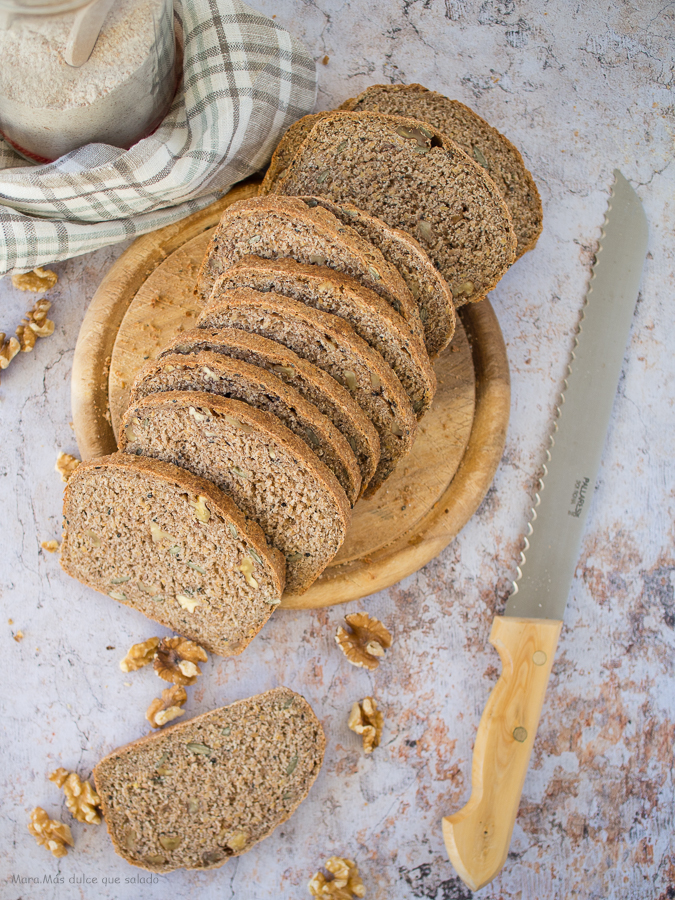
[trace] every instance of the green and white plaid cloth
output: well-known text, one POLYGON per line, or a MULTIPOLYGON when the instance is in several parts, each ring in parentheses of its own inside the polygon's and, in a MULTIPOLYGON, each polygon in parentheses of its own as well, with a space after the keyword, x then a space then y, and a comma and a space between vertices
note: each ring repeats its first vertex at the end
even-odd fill
POLYGON ((169 113, 157 131, 127 151, 103 144, 89 144, 47 165, 30 165, 0 139, 0 274, 25 270, 66 259, 163 227, 207 206, 235 183, 265 166, 284 131, 297 119, 312 110, 316 97, 316 67, 302 44, 268 18, 239 0, 175 0, 176 27, 184 45, 184 77, 169 113))

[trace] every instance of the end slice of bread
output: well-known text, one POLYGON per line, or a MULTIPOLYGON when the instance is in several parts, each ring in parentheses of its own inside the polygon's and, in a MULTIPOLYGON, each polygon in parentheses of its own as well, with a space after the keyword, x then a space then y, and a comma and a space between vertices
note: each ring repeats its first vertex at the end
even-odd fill
POLYGON ((285 583, 285 559, 279 551, 269 547, 260 526, 246 518, 231 499, 210 482, 165 462, 118 453, 80 464, 70 478, 64 493, 64 522, 60 561, 65 572, 96 590, 195 641, 217 655, 232 656, 241 653, 279 604, 285 583))
POLYGON ((105 820, 115 851, 131 864, 156 873, 165 873, 177 869, 212 869, 245 852, 289 818, 306 797, 321 768, 326 742, 321 724, 305 699, 287 688, 280 687, 169 727, 116 750, 97 763, 93 775, 105 820))

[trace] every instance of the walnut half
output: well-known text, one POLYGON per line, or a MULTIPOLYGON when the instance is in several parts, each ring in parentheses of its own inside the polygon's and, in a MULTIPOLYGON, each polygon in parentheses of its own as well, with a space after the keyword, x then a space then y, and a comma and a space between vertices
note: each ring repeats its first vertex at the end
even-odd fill
POLYGON ((160 641, 159 637, 152 637, 143 642, 132 645, 125 657, 120 662, 120 669, 124 672, 128 673, 139 669, 153 662, 155 658, 160 641))
POLYGON ((392 638, 390 633, 379 619, 369 617, 366 613, 355 613, 345 616, 345 620, 351 631, 339 626, 335 638, 336 642, 349 661, 353 665, 371 670, 377 668, 380 659, 392 643, 392 638))
POLYGON ((326 861, 324 868, 334 877, 328 879, 322 872, 318 872, 313 876, 308 885, 310 894, 314 897, 330 900, 352 900, 365 897, 365 887, 354 861, 350 859, 337 857, 332 857, 326 861))
POLYGON ((162 691, 162 697, 154 700, 151 704, 146 713, 146 718, 153 728, 160 728, 169 722, 184 714, 184 710, 180 708, 187 702, 187 694, 184 687, 178 685, 174 685, 162 691))
POLYGON ((56 820, 51 820, 43 808, 37 807, 33 809, 28 827, 29 832, 36 838, 38 845, 47 847, 55 857, 63 857, 67 855, 66 845, 73 847, 74 843, 69 826, 56 820))
POLYGON ((55 469, 61 476, 63 482, 67 483, 69 479, 81 461, 72 455, 61 452, 58 455, 55 465, 55 469))
POLYGON ((371 697, 366 697, 363 701, 353 703, 348 720, 348 727, 356 733, 362 736, 363 747, 365 754, 370 754, 380 743, 383 726, 383 713, 377 709, 376 701, 371 697))
POLYGON ((158 647, 154 661, 154 668, 157 675, 164 680, 179 685, 193 685, 202 671, 196 663, 208 661, 208 657, 204 649, 196 643, 181 637, 162 639, 158 647))
POLYGON ((100 804, 100 798, 91 785, 89 781, 82 781, 75 771, 70 773, 64 768, 60 767, 49 775, 49 779, 63 789, 66 797, 66 806, 76 820, 84 823, 95 824, 100 824, 102 820, 98 808, 100 804))

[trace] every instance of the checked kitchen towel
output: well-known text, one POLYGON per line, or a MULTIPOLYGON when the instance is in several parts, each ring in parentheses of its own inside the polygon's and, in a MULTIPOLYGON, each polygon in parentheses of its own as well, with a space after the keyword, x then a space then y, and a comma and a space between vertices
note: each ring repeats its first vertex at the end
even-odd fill
POLYGON ((239 0, 174 0, 177 37, 183 44, 183 77, 170 112, 156 132, 127 151, 103 144, 90 144, 46 165, 30 165, 0 139, 0 274, 26 270, 71 257, 160 228, 209 205, 232 185, 265 166, 284 131, 297 119, 312 110, 316 97, 316 66, 302 44, 268 18, 239 0))

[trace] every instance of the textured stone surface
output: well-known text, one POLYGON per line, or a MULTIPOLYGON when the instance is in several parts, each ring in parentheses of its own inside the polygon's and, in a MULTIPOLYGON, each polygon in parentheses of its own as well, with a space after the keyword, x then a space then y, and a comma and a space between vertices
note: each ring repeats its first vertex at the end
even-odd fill
MULTIPOLYGON (((57 266, 61 281, 51 295, 56 333, 16 360, 2 376, 0 399, 3 432, 0 474, 4 551, 0 565, 2 656, 11 687, 2 692, 4 800, 0 842, 0 895, 9 898, 162 898, 167 895, 248 900, 309 897, 305 882, 332 853, 355 858, 361 867, 369 898, 452 900, 471 898, 446 859, 439 821, 468 798, 472 747, 481 710, 498 675, 499 660, 487 642, 492 616, 504 605, 596 246, 614 166, 622 169, 644 201, 650 225, 650 251, 601 470, 509 859, 500 877, 476 896, 498 900, 582 899, 589 900, 663 900, 674 897, 673 792, 675 595, 673 421, 674 170, 673 5, 654 2, 589 4, 447 0, 253 0, 306 42, 320 65, 319 108, 328 108, 378 80, 419 81, 470 104, 520 146, 542 192, 546 224, 538 246, 511 270, 491 296, 507 342, 513 381, 512 415, 505 456, 487 500, 453 545, 420 573, 360 604, 318 612, 277 612, 243 658, 209 662, 188 700, 188 716, 284 682, 305 695, 325 724, 328 739, 327 764, 298 815, 244 857, 206 875, 178 873, 139 886, 144 874, 116 858, 102 828, 73 823, 47 774, 61 764, 87 775, 101 754, 148 731, 143 712, 163 686, 150 669, 124 675, 117 666, 130 644, 158 632, 139 615, 70 581, 39 541, 59 536, 62 485, 52 466, 59 450, 76 451, 70 420, 69 374, 76 337, 88 300, 120 248, 57 266), (394 634, 394 647, 373 674, 350 667, 334 645, 333 634, 344 613, 360 607, 381 618, 394 634), (35 804, 73 825, 76 850, 55 861, 25 830, 35 804), (371 693, 386 712, 382 745, 367 758, 346 722, 351 703, 371 693), (63 885, 5 884, 11 878, 64 878, 63 885)), ((1 328, 12 331, 30 300, 5 281, 0 283, 1 328)))

